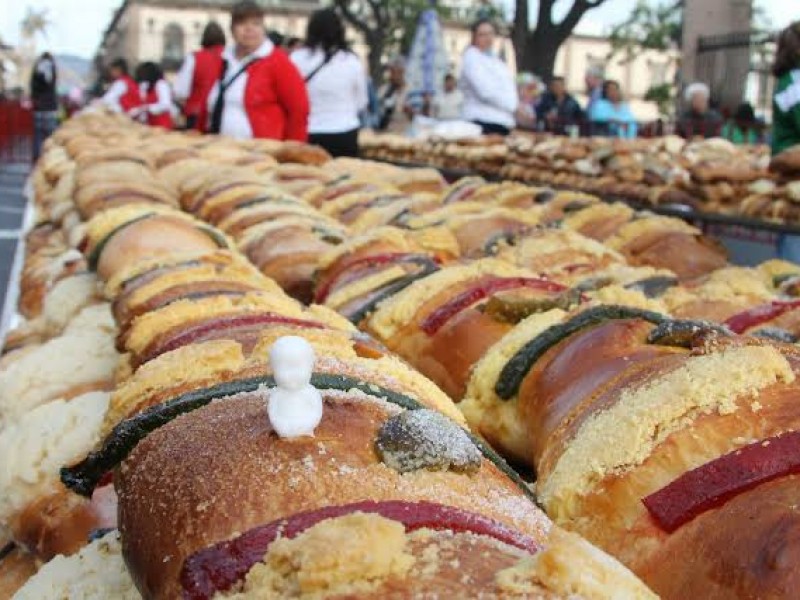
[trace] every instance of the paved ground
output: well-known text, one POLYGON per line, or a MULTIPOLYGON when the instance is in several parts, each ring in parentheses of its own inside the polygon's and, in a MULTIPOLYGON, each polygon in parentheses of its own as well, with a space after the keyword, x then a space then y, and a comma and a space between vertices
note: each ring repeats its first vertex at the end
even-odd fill
POLYGON ((0 163, 0 300, 3 304, 6 298, 13 261, 22 223, 25 204, 23 189, 30 167, 29 165, 0 163))

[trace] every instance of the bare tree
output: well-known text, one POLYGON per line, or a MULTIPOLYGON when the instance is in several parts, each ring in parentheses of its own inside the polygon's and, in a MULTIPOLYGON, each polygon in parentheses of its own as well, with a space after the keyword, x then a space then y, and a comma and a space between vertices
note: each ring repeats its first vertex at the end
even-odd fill
POLYGON ((518 70, 533 72, 546 80, 552 77, 556 58, 559 47, 567 39, 586 12, 603 4, 606 0, 574 0, 565 17, 559 22, 554 21, 552 11, 557 0, 539 0, 536 26, 531 30, 529 0, 516 0, 516 5, 512 30, 512 37, 517 63, 518 70))

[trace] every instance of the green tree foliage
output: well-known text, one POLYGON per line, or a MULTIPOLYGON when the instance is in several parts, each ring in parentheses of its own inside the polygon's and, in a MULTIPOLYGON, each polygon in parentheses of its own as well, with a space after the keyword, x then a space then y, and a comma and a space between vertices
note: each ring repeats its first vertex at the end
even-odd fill
POLYGON ((675 104, 674 89, 675 85, 668 83, 658 85, 654 85, 649 88, 645 94, 644 99, 647 101, 655 102, 658 108, 659 114, 663 117, 668 117, 670 116, 675 104))
POLYGON ((639 51, 648 49, 663 51, 680 46, 682 30, 682 1, 673 0, 667 3, 644 0, 639 0, 626 20, 613 27, 609 37, 612 47, 612 54, 623 53, 630 57, 639 51))

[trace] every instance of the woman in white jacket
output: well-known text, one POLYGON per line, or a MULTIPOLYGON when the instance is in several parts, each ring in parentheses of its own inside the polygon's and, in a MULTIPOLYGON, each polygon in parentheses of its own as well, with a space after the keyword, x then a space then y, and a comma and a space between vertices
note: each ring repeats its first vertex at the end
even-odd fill
POLYGON ((366 71, 362 62, 347 46, 344 27, 340 19, 332 8, 317 10, 312 14, 307 27, 307 35, 304 47, 292 53, 291 59, 305 79, 310 103, 310 112, 308 126, 310 142, 321 146, 335 157, 346 156, 354 157, 358 155, 359 112, 365 108, 368 102, 366 71))
POLYGON ((479 20, 472 27, 472 43, 463 56, 460 81, 464 97, 462 117, 479 125, 485 134, 496 134, 507 135, 514 126, 518 100, 517 89, 511 73, 506 64, 493 53, 496 32, 495 27, 490 20, 479 20))

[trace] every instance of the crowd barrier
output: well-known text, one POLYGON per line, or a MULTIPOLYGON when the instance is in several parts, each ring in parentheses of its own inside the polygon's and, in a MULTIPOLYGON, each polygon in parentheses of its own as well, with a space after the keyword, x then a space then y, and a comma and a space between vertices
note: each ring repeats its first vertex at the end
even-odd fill
POLYGON ((20 101, 12 100, 0 100, 0 163, 26 163, 31 161, 34 125, 33 111, 29 108, 24 106, 20 101))

